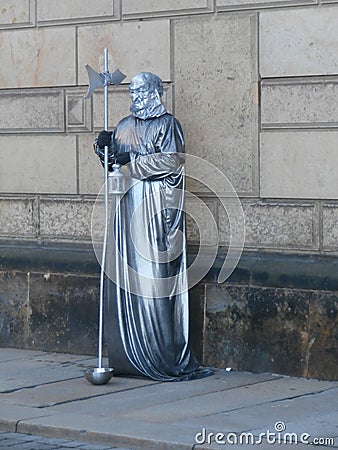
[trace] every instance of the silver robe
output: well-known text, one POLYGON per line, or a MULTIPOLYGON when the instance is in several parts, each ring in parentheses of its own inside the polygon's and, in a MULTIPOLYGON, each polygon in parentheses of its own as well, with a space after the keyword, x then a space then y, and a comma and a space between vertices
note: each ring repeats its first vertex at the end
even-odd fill
POLYGON ((184 192, 184 141, 181 126, 175 118, 164 110, 158 116, 143 120, 132 115, 125 118, 115 128, 112 138, 112 150, 115 155, 129 151, 131 162, 127 165, 133 185, 122 198, 117 208, 113 207, 110 222, 107 257, 107 275, 105 281, 104 334, 109 356, 109 365, 114 368, 114 373, 149 377, 155 380, 167 381, 184 380, 196 377, 199 365, 189 347, 189 320, 184 231, 185 224, 183 208, 184 192))

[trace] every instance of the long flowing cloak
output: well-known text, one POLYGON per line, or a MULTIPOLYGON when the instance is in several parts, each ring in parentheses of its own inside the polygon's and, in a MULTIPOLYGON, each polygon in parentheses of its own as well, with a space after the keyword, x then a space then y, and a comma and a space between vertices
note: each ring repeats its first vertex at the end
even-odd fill
POLYGON ((199 364, 189 348, 189 319, 184 230, 185 225, 183 208, 184 194, 184 142, 182 130, 178 121, 168 112, 156 117, 144 120, 131 115, 121 121, 114 130, 112 139, 114 152, 118 154, 129 152, 131 160, 127 168, 132 179, 131 187, 123 197, 113 204, 110 222, 107 257, 107 275, 105 281, 104 332, 109 358, 109 365, 114 368, 114 373, 149 377, 155 380, 169 381, 191 379, 198 372, 199 364))

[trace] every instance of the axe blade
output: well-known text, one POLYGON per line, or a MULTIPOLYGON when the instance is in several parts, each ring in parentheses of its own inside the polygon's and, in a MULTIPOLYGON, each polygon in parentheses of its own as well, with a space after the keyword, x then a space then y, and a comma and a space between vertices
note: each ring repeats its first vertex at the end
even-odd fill
POLYGON ((93 94, 95 90, 99 87, 103 87, 105 83, 105 79, 104 75, 95 71, 90 65, 86 64, 85 66, 87 70, 89 80, 89 84, 87 94, 85 98, 85 99, 89 99, 93 94))
POLYGON ((118 69, 116 69, 112 74, 111 72, 110 80, 110 84, 118 85, 127 77, 118 69))

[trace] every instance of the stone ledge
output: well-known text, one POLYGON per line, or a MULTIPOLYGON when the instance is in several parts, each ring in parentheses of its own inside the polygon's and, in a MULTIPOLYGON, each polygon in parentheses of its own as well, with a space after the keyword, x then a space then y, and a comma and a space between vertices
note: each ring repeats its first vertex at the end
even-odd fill
POLYGON ((57 2, 45 0, 37 4, 37 22, 39 26, 77 24, 81 24, 91 22, 109 22, 120 19, 119 8, 119 3, 115 0, 99 0, 95 2, 83 2, 77 1, 70 2, 66 0, 60 0, 57 2))
POLYGON ((64 244, 60 243, 54 244, 46 244, 38 245, 32 242, 21 243, 11 242, 6 243, 2 242, 0 245, 1 258, 0 265, 0 270, 10 270, 30 272, 76 273, 80 273, 84 275, 98 275, 100 268, 91 245, 77 244, 64 244))
POLYGON ((142 2, 135 0, 124 0, 122 7, 122 15, 123 19, 134 19, 160 17, 167 17, 185 15, 190 15, 212 13, 214 12, 214 4, 213 0, 184 1, 184 6, 178 4, 180 2, 169 0, 157 0, 157 2, 146 0, 142 2))
POLYGON ((266 9, 288 7, 303 6, 314 5, 318 4, 316 0, 252 0, 231 0, 230 2, 227 0, 218 0, 216 5, 218 13, 226 13, 232 11, 243 10, 247 10, 266 9))
MULTIPOLYGON (((225 283, 233 284, 282 288, 338 291, 338 262, 336 256, 310 255, 303 255, 255 252, 244 252, 236 268, 225 283)), ((38 245, 32 242, 1 241, 0 246, 1 255, 0 270, 13 270, 37 272, 70 273, 78 273, 95 276, 99 273, 99 266, 91 244, 61 243, 45 243, 38 245)), ((201 282, 205 283, 217 283, 218 274, 223 262, 224 258, 220 254, 216 259, 213 266, 201 282)), ((196 255, 196 249, 192 246, 188 251, 188 262, 192 262, 196 255)))
MULTIPOLYGON (((338 291, 338 262, 335 256, 307 254, 308 255, 256 252, 244 252, 235 270, 225 283, 266 287, 319 290, 338 291)), ((225 256, 218 256, 209 272, 202 281, 204 283, 217 283, 217 278, 225 256)), ((192 260, 196 254, 196 250, 194 247, 189 253, 189 260, 192 260)))

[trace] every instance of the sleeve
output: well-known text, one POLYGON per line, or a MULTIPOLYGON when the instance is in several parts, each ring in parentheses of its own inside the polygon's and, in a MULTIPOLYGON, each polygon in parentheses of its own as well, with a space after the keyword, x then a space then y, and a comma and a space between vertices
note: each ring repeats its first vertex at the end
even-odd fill
POLYGON ((184 153, 184 141, 183 132, 180 124, 173 116, 169 116, 170 118, 169 123, 164 122, 160 128, 160 130, 156 144, 155 142, 156 151, 164 153, 184 153))
POLYGON ((157 134, 156 140, 154 144, 155 152, 147 155, 140 155, 133 161, 129 165, 131 176, 134 178, 146 180, 159 180, 181 172, 184 164, 184 141, 182 129, 178 121, 173 116, 167 116, 171 119, 162 120, 157 134))

